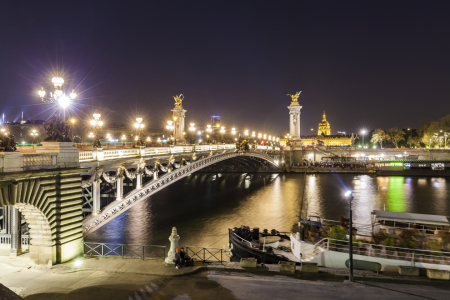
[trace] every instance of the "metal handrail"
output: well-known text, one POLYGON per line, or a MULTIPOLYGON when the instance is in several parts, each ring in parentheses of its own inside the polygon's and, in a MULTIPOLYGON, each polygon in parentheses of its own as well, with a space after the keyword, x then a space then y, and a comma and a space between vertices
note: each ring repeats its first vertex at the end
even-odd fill
POLYGON ((222 263, 223 261, 223 249, 219 248, 200 247, 196 247, 188 246, 190 247, 186 247, 186 254, 190 256, 192 259, 204 262, 218 261, 222 263), (220 259, 215 256, 220 253, 220 259), (193 255, 189 255, 189 251, 190 249, 193 255), (195 248, 196 249, 201 249, 199 250, 191 250, 195 248), (203 257, 199 256, 203 253, 203 257), (213 259, 211 261, 211 258, 215 258, 213 259))
MULTIPOLYGON (((365 243, 355 242, 353 248, 353 252, 361 252, 361 250, 368 252, 367 256, 383 258, 392 258, 400 260, 410 261, 414 264, 416 262, 434 263, 438 260, 438 264, 446 264, 450 265, 450 252, 446 252, 426 250, 412 248, 408 248, 389 246, 365 243), (363 247, 359 246, 363 244, 363 247), (431 260, 433 261, 426 261, 431 260)), ((326 238, 318 242, 327 243, 327 250, 330 250, 330 246, 336 247, 336 250, 348 253, 349 249, 349 242, 347 241, 326 238)))
POLYGON ((123 258, 139 258, 143 260, 152 258, 160 259, 164 260, 166 255, 166 246, 152 245, 144 245, 122 244, 104 243, 82 242, 83 246, 83 254, 91 256, 99 256, 103 257, 112 256, 119 256, 123 258), (162 256, 156 252, 160 249, 164 250, 162 256), (152 248, 156 248, 157 249, 149 252, 151 253, 147 253, 149 249, 151 250, 152 248))

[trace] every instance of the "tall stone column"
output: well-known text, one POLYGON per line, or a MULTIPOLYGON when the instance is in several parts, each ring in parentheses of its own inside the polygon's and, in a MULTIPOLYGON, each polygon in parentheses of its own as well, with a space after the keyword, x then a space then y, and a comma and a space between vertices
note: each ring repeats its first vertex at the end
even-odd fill
POLYGON ((7 207, 9 211, 9 221, 11 232, 11 248, 10 257, 14 257, 18 256, 22 254, 21 241, 21 214, 18 208, 17 208, 13 206, 7 206, 7 207))
POLYGON ((289 145, 285 149, 285 159, 286 163, 290 166, 295 165, 302 162, 303 156, 300 127, 300 118, 301 110, 302 106, 299 105, 298 98, 301 92, 299 92, 295 95, 289 95, 293 98, 289 107, 288 105, 289 113, 290 136, 289 145))
POLYGON ((300 138, 300 111, 302 107, 303 106, 297 105, 292 105, 292 104, 286 108, 290 109, 289 110, 290 120, 290 133, 291 139, 295 140, 299 140, 300 138))
POLYGON ((177 142, 184 142, 185 138, 185 135, 183 135, 183 132, 185 132, 185 114, 188 110, 185 110, 181 107, 176 107, 172 110, 173 114, 173 117, 177 119, 174 121, 175 131, 175 138, 177 142))
POLYGON ((101 208, 100 207, 100 203, 101 179, 98 179, 94 181, 92 185, 93 186, 92 191, 92 215, 97 215, 101 208))

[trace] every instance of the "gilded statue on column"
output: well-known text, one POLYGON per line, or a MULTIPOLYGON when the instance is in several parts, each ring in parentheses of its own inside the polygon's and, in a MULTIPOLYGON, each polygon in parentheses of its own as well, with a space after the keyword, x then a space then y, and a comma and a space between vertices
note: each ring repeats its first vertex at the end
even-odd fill
POLYGON ((184 100, 184 96, 185 95, 181 94, 178 96, 173 96, 173 97, 175 101, 175 108, 182 108, 182 101, 184 100))
POLYGON ((291 105, 299 105, 298 99, 300 95, 301 91, 300 91, 295 94, 294 95, 288 94, 287 95, 291 97, 292 100, 291 105))

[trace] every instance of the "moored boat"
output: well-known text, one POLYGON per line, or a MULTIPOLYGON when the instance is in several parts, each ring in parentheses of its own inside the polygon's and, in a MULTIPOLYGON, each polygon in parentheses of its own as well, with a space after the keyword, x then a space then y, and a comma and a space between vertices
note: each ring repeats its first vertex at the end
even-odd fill
POLYGON ((231 259, 233 261, 240 261, 241 258, 257 258, 258 263, 277 264, 281 261, 292 261, 300 264, 300 260, 293 255, 290 246, 291 246, 289 232, 279 232, 273 229, 269 232, 266 228, 261 234, 258 227, 251 229, 247 226, 242 226, 238 228, 229 229, 229 243, 231 259))

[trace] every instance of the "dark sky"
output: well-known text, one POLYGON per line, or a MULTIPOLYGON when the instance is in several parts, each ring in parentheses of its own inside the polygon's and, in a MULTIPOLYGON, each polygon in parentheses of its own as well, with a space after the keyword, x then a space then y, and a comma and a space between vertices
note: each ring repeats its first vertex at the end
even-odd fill
POLYGON ((301 118, 302 134, 309 134, 311 126, 316 130, 325 109, 334 133, 338 131, 356 132, 363 128, 418 127, 422 118, 437 119, 449 113, 450 75, 450 1, 190 1, 41 1, 3 1, 0 10, 0 90, 1 110, 8 120, 17 120, 22 109, 26 119, 46 119, 49 114, 43 112, 52 106, 41 104, 36 91, 42 86, 48 86, 51 76, 58 70, 64 73, 68 88, 76 87, 80 96, 71 110, 86 120, 97 107, 105 117, 105 122, 131 122, 139 112, 149 127, 161 127, 167 119, 174 102, 172 96, 181 93, 185 95, 184 107, 187 111, 187 121, 205 127, 212 114, 221 115, 224 126, 272 134, 285 134, 288 129, 288 106, 291 100, 285 95, 302 89, 300 100, 303 107, 301 118))

